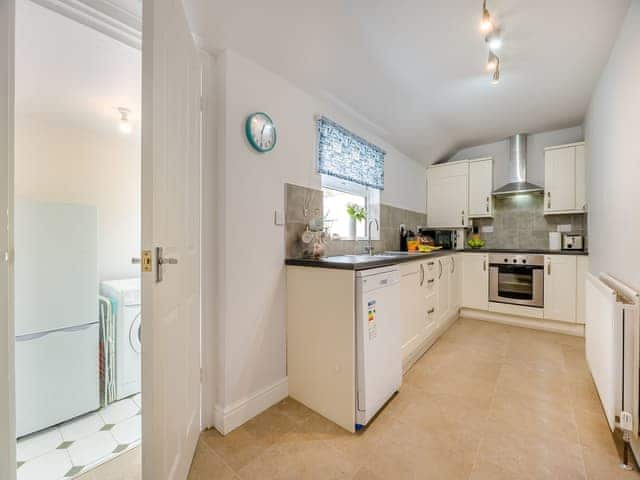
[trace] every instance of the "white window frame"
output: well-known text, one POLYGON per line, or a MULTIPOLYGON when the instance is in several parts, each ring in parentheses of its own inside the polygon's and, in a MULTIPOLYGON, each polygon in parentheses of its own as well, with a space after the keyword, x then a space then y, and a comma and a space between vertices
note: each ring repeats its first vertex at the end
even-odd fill
POLYGON ((370 221, 375 219, 380 227, 376 230, 375 225, 371 230, 371 234, 372 240, 380 240, 380 230, 382 227, 380 223, 380 190, 368 187, 348 180, 344 180, 330 175, 321 174, 321 187, 363 197, 365 198, 365 207, 367 212, 367 216, 365 228, 365 236, 355 238, 340 238, 340 240, 350 240, 357 241, 368 240, 368 226, 370 221))

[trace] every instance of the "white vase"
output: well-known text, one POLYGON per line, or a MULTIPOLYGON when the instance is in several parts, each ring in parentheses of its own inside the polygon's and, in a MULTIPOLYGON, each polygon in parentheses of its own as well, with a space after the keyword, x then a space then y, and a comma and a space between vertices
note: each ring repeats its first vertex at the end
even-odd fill
POLYGON ((350 239, 355 240, 356 239, 357 223, 355 219, 356 218, 350 217, 349 232, 349 237, 350 239))

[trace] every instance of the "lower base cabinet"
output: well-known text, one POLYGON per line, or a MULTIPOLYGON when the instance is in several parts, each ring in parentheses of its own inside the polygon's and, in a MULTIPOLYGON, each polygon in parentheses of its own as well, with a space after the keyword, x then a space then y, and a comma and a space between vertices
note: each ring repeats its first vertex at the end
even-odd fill
POLYGON ((468 308, 483 310, 488 310, 489 304, 489 262, 488 255, 484 253, 462 253, 462 306, 468 308))

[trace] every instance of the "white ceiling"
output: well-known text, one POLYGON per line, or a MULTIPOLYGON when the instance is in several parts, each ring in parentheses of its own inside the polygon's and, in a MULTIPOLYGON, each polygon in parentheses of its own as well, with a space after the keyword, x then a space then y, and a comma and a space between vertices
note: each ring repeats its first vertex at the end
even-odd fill
POLYGON ((16 114, 18 118, 30 116, 68 124, 105 134, 118 132, 118 121, 120 117, 116 107, 122 106, 131 109, 131 120, 134 130, 130 137, 133 141, 140 136, 141 83, 141 52, 93 29, 27 0, 17 1, 16 31, 16 114))
POLYGON ((416 159, 428 164, 466 146, 498 140, 518 132, 530 133, 577 125, 583 121, 592 91, 607 58, 629 4, 629 0, 488 0, 489 9, 501 25, 505 44, 501 52, 502 83, 492 87, 484 67, 488 51, 478 27, 482 0, 326 0, 319 2, 280 0, 265 2, 242 0, 186 0, 192 26, 211 50, 230 48, 310 91, 345 103, 379 126, 385 139, 416 159))

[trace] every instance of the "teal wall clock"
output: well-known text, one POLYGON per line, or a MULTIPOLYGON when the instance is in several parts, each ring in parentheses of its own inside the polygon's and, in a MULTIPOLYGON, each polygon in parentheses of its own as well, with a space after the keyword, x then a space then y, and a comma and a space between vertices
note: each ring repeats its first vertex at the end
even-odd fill
POLYGON ((271 118, 265 113, 259 111, 248 116, 245 123, 245 133, 250 144, 257 152, 264 153, 271 151, 275 147, 277 139, 276 128, 271 118))

